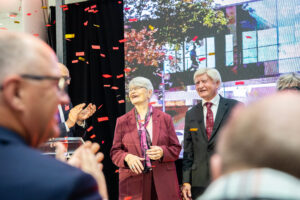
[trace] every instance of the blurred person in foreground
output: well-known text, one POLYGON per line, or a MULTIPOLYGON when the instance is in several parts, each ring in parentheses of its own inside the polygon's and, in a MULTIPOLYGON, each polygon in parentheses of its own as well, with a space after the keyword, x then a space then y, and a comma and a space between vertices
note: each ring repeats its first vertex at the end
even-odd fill
POLYGON ((129 82, 129 96, 131 103, 135 106, 132 110, 117 119, 113 144, 111 151, 111 156, 113 163, 119 167, 119 199, 122 200, 129 196, 136 200, 155 200, 159 199, 164 200, 179 200, 179 188, 175 163, 178 158, 181 148, 177 137, 175 131, 171 116, 153 107, 149 103, 153 90, 153 86, 149 79, 142 77, 136 77, 129 82))
POLYGON ((280 76, 278 80, 277 79, 276 87, 278 91, 287 90, 296 90, 300 91, 300 74, 294 72, 292 73, 284 74, 280 76))
POLYGON ((184 134, 184 149, 182 167, 183 165, 183 181, 182 192, 185 200, 194 199, 201 195, 210 182, 209 161, 211 156, 214 152, 215 144, 218 137, 220 128, 225 124, 234 106, 239 103, 238 101, 225 98, 218 94, 218 90, 221 85, 221 77, 218 71, 215 69, 199 68, 194 74, 194 81, 196 90, 201 100, 197 105, 193 106, 190 110, 186 112, 184 134))
MULTIPOLYGON (((85 109, 85 103, 78 104, 74 108, 71 102, 63 105, 59 104, 58 106, 59 114, 59 119, 60 137, 66 137, 64 136, 72 137, 74 136, 83 137, 85 136, 85 132, 86 124, 85 120, 92 116, 95 112, 96 111, 96 107, 95 105, 91 103, 87 105, 85 109)), ((67 85, 70 85, 71 78, 67 67, 61 63, 58 63, 61 73, 61 77, 65 79, 67 85)))
MULTIPOLYGON (((60 134, 56 116, 58 104, 64 104, 69 102, 69 98, 64 90, 66 86, 65 81, 61 76, 57 63, 57 59, 54 52, 47 44, 32 36, 20 33, 14 33, 7 31, 1 31, 0 36, 0 148, 0 158, 1 162, 0 169, 0 195, 1 199, 17 200, 18 199, 27 200, 44 199, 42 200, 93 199, 102 199, 100 194, 106 199, 107 195, 105 181, 100 162, 103 158, 103 153, 96 153, 99 149, 99 145, 88 142, 80 147, 69 160, 67 164, 42 154, 36 148, 51 137, 56 137, 60 134), (80 169, 70 166, 70 164, 79 167, 80 169)), ((61 153, 62 144, 58 150, 61 153)))
POLYGON ((293 91, 285 91, 262 99, 244 108, 239 107, 233 111, 233 115, 229 121, 221 131, 217 147, 216 153, 211 159, 211 169, 214 181, 208 188, 199 200, 212 200, 225 199, 230 200, 257 199, 280 200, 284 199, 295 200, 300 200, 300 138, 300 125, 299 121, 300 117, 300 94, 293 91))

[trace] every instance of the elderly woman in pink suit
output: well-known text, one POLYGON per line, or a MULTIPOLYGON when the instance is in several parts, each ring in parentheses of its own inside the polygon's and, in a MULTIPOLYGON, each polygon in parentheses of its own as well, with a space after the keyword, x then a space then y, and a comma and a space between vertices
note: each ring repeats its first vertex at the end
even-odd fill
POLYGON ((153 87, 149 79, 142 77, 136 77, 129 82, 129 96, 131 103, 135 106, 132 110, 117 119, 113 144, 110 155, 114 164, 119 167, 119 199, 122 200, 126 197, 132 197, 131 200, 176 200, 180 199, 178 182, 175 165, 174 161, 178 159, 181 148, 176 135, 171 116, 159 110, 152 107, 149 103, 149 101, 153 91, 153 87))

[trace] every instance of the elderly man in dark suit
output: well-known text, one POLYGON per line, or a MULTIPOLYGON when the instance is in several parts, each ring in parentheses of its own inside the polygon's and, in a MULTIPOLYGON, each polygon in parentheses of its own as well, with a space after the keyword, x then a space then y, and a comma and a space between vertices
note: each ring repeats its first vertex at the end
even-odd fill
MULTIPOLYGON (((71 137, 73 136, 84 137, 85 133, 86 124, 85 120, 92 116, 95 112, 96 111, 96 107, 95 105, 91 103, 87 105, 85 109, 85 103, 78 104, 74 108, 71 102, 69 104, 65 104, 63 105, 59 104, 58 107, 60 119, 59 122, 60 133, 60 137, 64 137, 67 136, 71 137)), ((61 76, 65 79, 67 85, 69 85, 71 80, 68 68, 64 65, 62 63, 58 63, 61 72, 61 76)))
POLYGON ((0 158, 1 162, 0 169, 0 198, 10 200, 32 200, 39 199, 48 200, 87 199, 102 199, 100 193, 104 199, 107 195, 105 181, 99 162, 103 159, 103 154, 99 153, 95 155, 99 148, 98 144, 87 143, 78 148, 69 160, 69 164, 80 167, 82 170, 42 154, 36 148, 51 137, 56 137, 60 134, 57 122, 57 105, 68 103, 69 99, 68 95, 64 91, 66 84, 59 71, 55 54, 48 45, 35 37, 19 33, 14 33, 3 30, 0 34, 0 153, 0 158))
POLYGON ((183 172, 183 185, 182 190, 184 199, 194 199, 203 193, 210 181, 209 164, 210 157, 214 152, 215 143, 218 136, 218 132, 226 121, 232 109, 239 101, 224 98, 218 94, 218 90, 221 84, 221 77, 219 73, 216 69, 211 69, 201 68, 195 72, 194 77, 195 86, 199 96, 202 98, 201 102, 188 111, 185 118, 184 141, 183 172))

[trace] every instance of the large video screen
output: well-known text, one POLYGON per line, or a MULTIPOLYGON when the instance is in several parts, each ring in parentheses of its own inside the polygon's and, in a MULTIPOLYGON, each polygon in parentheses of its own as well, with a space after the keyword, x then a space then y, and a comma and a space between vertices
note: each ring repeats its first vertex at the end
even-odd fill
MULTIPOLYGON (((201 0, 126 0, 124 4, 125 42, 125 62, 126 82, 128 83, 133 77, 142 76, 149 78, 153 83, 155 90, 151 100, 153 105, 172 115, 175 127, 180 138, 183 132, 185 112, 199 101, 199 97, 196 92, 193 81, 193 73, 199 68, 217 68, 221 74, 223 85, 219 92, 223 96, 236 99, 245 102, 251 101, 275 91, 275 82, 280 74, 291 72, 300 71, 300 0, 255 0, 251 1, 233 0, 228 1, 218 0, 214 2, 201 0)), ((127 97, 127 111, 133 107, 127 97)))

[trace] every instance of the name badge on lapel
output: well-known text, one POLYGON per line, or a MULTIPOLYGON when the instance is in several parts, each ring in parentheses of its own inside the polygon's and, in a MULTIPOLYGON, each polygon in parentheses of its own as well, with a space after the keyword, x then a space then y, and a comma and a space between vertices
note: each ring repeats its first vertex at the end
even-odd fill
POLYGON ((198 131, 198 128, 190 128, 190 131, 198 131))

